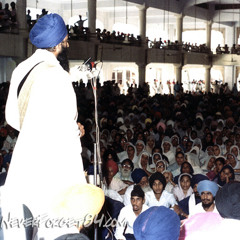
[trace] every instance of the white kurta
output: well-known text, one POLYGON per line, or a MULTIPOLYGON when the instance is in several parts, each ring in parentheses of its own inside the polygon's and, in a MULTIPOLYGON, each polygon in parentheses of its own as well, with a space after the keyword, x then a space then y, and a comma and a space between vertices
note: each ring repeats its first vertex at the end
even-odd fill
POLYGON ((157 200, 153 191, 154 190, 147 192, 145 195, 146 202, 144 203, 150 207, 157 206, 164 206, 168 208, 173 207, 175 206, 173 205, 177 205, 177 203, 176 199, 175 199, 173 194, 168 192, 165 190, 163 190, 159 201, 157 200))
MULTIPOLYGON (((125 234, 134 234, 133 227, 133 225, 137 217, 133 211, 133 208, 131 204, 128 205, 122 208, 119 214, 117 223, 116 228, 115 237, 117 240, 119 239, 124 240, 126 239, 123 234, 124 232, 125 227, 126 227, 125 234)), ((145 203, 142 207, 142 211, 141 213, 148 209, 148 206, 146 206, 145 203)))
POLYGON ((80 133, 76 122, 77 118, 77 108, 75 92, 72 86, 70 75, 63 70, 53 53, 46 50, 38 49, 32 56, 23 62, 14 70, 11 81, 9 93, 6 106, 6 119, 9 125, 20 131, 16 145, 13 154, 7 178, 2 194, 9 206, 11 200, 13 204, 17 202, 26 204, 34 214, 42 214, 44 210, 47 210, 52 197, 60 190, 78 183, 86 183, 81 156, 81 144, 79 134, 80 133), (17 91, 19 83, 32 67, 43 60, 49 67, 43 71, 40 64, 30 73, 35 75, 34 83, 32 87, 28 106, 22 126, 20 130, 17 91))
MULTIPOLYGON (((191 207, 190 209, 189 207, 189 216, 196 215, 194 214, 200 213, 204 213, 206 212, 202 206, 202 202, 201 202, 197 204, 196 205, 191 207)), ((216 207, 216 205, 214 205, 214 208, 212 212, 217 213, 219 213, 216 207)))

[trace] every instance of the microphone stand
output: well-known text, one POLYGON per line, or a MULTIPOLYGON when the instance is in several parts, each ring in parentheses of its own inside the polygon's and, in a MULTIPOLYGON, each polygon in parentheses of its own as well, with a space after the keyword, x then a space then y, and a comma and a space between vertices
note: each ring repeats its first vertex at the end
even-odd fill
MULTIPOLYGON (((96 78, 94 75, 91 80, 91 83, 93 91, 95 108, 94 115, 96 127, 96 143, 94 143, 94 185, 98 186, 98 184, 101 189, 102 187, 102 162, 100 154, 100 140, 99 142, 100 137, 99 130, 98 119, 97 100, 97 95, 96 78), (99 176, 99 183, 98 180, 98 174, 99 176)), ((98 226, 95 222, 94 224, 94 240, 97 240, 98 238, 98 226)))

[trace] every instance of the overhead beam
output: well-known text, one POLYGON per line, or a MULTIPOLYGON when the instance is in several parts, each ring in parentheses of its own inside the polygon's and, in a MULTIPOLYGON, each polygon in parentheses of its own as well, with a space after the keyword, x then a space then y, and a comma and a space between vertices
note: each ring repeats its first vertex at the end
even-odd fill
POLYGON ((240 4, 216 4, 215 6, 215 10, 221 10, 236 9, 240 9, 240 4))

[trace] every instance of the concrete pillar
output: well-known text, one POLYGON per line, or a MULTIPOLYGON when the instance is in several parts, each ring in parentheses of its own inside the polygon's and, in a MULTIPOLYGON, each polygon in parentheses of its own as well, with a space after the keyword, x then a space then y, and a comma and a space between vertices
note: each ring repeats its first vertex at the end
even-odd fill
POLYGON ((211 66, 206 66, 205 69, 205 89, 206 93, 210 92, 210 83, 211 75, 210 77, 211 66))
POLYGON ((143 5, 139 7, 139 23, 140 35, 143 43, 145 43, 146 33, 146 18, 147 8, 145 4, 143 4, 143 5))
POLYGON ((228 45, 231 50, 232 45, 237 43, 236 25, 234 23, 233 26, 228 26, 224 29, 226 29, 225 36, 225 43, 228 44, 228 45))
POLYGON ((229 89, 233 89, 232 88, 234 84, 234 82, 235 84, 237 80, 236 79, 236 66, 224 66, 224 83, 228 83, 229 89))
POLYGON ((88 27, 91 33, 95 33, 96 29, 96 0, 88 0, 88 27))
POLYGON ((19 28, 19 33, 22 34, 20 33, 25 33, 27 32, 27 28, 26 13, 26 0, 18 0, 16 3, 17 16, 17 20, 19 28))
POLYGON ((176 38, 177 40, 180 44, 182 43, 182 39, 183 23, 183 14, 178 14, 176 18, 176 26, 177 24, 176 29, 176 36, 177 34, 176 38))
POLYGON ((174 65, 175 71, 175 76, 176 82, 177 82, 181 83, 182 81, 182 65, 174 65))
POLYGON ((146 65, 142 63, 137 63, 138 67, 139 79, 139 86, 143 86, 144 82, 145 84, 146 74, 146 65))
POLYGON ((211 35, 212 25, 212 21, 207 21, 206 24, 206 46, 211 49, 211 35))

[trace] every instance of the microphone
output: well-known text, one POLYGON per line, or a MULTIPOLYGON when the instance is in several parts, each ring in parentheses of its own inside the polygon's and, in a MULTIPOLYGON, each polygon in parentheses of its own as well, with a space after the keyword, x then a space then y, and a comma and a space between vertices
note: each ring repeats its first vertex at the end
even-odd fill
POLYGON ((90 62, 91 58, 90 56, 86 61, 82 63, 83 64, 79 66, 78 69, 82 71, 92 70, 92 66, 90 62))

